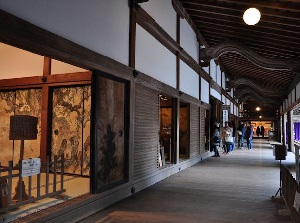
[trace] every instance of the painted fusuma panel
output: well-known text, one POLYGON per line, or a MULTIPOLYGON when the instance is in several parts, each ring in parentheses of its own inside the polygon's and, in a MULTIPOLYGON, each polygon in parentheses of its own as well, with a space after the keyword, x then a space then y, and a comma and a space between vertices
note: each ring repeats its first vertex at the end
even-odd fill
POLYGON ((10 118, 11 115, 30 115, 38 118, 38 134, 36 140, 25 140, 24 145, 24 159, 31 158, 36 158, 40 156, 40 136, 41 122, 40 118, 41 112, 41 89, 27 89, 23 90, 18 90, 14 91, 0 92, 0 117, 1 127, 0 142, 2 147, 0 161, 4 165, 8 165, 8 161, 13 160, 14 165, 18 163, 20 156, 20 140, 9 140, 10 118))
POLYGON ((9 139, 10 116, 15 114, 14 113, 15 95, 15 91, 11 91, 7 92, 0 92, 0 142, 1 146, 0 151, 1 154, 0 159, 1 165, 6 166, 8 166, 8 161, 14 160, 13 159, 13 141, 9 139))
POLYGON ((89 86, 85 87, 82 86, 78 87, 71 87, 57 88, 53 89, 53 101, 52 124, 52 141, 51 156, 57 155, 59 156, 64 153, 65 157, 65 172, 67 173, 85 175, 89 175, 89 168, 90 158, 89 153, 90 147, 89 139, 90 131, 89 127, 90 123, 90 99, 84 98, 89 96, 91 91, 89 86))

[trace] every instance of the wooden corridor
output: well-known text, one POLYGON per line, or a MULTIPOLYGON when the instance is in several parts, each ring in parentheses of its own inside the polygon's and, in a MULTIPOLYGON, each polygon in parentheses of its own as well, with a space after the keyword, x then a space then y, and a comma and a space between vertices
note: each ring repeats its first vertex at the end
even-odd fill
MULTIPOLYGON (((253 150, 235 150, 231 153, 226 155, 221 154, 220 158, 211 157, 160 182, 116 204, 85 219, 80 221, 86 223, 92 222, 95 223, 158 223, 247 223, 251 222, 260 223, 287 223, 291 221, 289 216, 278 215, 278 210, 286 208, 283 203, 277 203, 271 200, 271 197, 276 194, 279 187, 279 161, 275 160, 272 148, 267 139, 254 139, 253 146, 253 150)), ((289 152, 287 158, 282 164, 292 167, 295 161, 293 154, 289 152)))

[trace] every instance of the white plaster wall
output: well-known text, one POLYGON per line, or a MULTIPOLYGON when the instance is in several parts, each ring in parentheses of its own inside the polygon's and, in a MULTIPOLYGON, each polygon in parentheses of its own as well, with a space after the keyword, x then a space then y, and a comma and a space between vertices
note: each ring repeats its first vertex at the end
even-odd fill
POLYGON ((225 105, 230 105, 230 101, 227 97, 226 99, 226 101, 225 105))
POLYGON ((237 110, 237 106, 235 104, 234 107, 234 115, 237 116, 238 114, 237 110))
POLYGON ((296 92, 294 88, 292 91, 292 96, 291 101, 292 105, 295 101, 295 96, 296 92))
POLYGON ((296 100, 300 99, 300 83, 298 83, 296 87, 296 100))
POLYGON ((209 103, 209 83, 205 80, 202 78, 201 79, 201 101, 206 102, 204 103, 209 103))
POLYGON ((17 78, 33 76, 43 76, 43 69, 44 57, 39 55, 28 52, 2 43, 0 43, 0 79, 4 79, 17 78))
POLYGON ((230 102, 230 113, 233 114, 234 114, 234 107, 232 102, 230 102))
POLYGON ((187 64, 182 61, 180 61, 180 90, 198 99, 199 99, 199 75, 187 65, 187 64))
POLYGON ((199 63, 199 43, 198 43, 196 35, 194 31, 191 27, 187 22, 186 20, 182 19, 180 19, 180 44, 183 49, 198 63, 199 63))
POLYGON ((205 67, 202 67, 203 70, 206 71, 206 72, 209 76, 209 70, 210 70, 209 66, 205 67))
POLYGON ((85 1, 77 0, 53 0, 49 1, 31 0, 21 1, 23 0, 0 0, 0 9, 8 12, 29 22, 56 34, 94 51, 111 58, 128 66, 129 56, 129 8, 127 0, 89 0, 85 1))
POLYGON ((225 73, 222 73, 222 87, 225 91, 226 83, 225 73))
POLYGON ((210 60, 210 75, 214 81, 217 81, 216 76, 217 75, 216 64, 214 60, 210 60))
POLYGON ((175 41, 176 39, 176 13, 172 5, 172 0, 165 0, 161 1, 155 0, 150 0, 150 1, 140 4, 143 9, 166 31, 175 41))
POLYGON ((173 54, 146 31, 141 27, 137 24, 136 35, 136 69, 154 78, 175 88, 176 88, 176 58, 174 54, 173 54))
POLYGON ((216 91, 216 90, 211 88, 210 92, 212 96, 216 98, 221 101, 221 94, 216 91))
POLYGON ((218 81, 216 81, 220 87, 221 85, 222 87, 222 73, 219 65, 218 67, 217 65, 216 70, 217 68, 216 73, 217 73, 216 80, 218 81))
POLYGON ((226 98, 223 94, 222 96, 222 103, 225 104, 226 104, 226 98))

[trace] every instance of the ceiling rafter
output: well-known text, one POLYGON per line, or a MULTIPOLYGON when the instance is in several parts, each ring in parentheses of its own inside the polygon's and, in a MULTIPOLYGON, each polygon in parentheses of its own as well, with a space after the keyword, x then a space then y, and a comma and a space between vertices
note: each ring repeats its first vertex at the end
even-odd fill
POLYGON ((240 80, 239 84, 235 88, 236 95, 243 95, 240 97, 247 106, 252 107, 260 103, 262 109, 267 107, 269 108, 264 110, 274 111, 278 110, 283 98, 293 89, 300 80, 300 0, 282 0, 278 1, 270 0, 252 0, 252 5, 256 6, 261 12, 262 16, 260 22, 254 26, 249 26, 245 24, 242 18, 244 11, 251 5, 251 1, 247 0, 178 0, 205 40, 207 49, 212 49, 219 46, 223 41, 237 41, 246 46, 249 50, 254 52, 252 58, 241 52, 234 50, 227 50, 227 53, 222 52, 213 59, 217 60, 226 76, 231 81, 235 81, 240 80), (272 93, 263 91, 267 89, 277 89, 277 91, 272 93), (261 89, 255 89, 252 83, 258 83, 261 89), (255 94, 256 90, 259 94, 255 94))

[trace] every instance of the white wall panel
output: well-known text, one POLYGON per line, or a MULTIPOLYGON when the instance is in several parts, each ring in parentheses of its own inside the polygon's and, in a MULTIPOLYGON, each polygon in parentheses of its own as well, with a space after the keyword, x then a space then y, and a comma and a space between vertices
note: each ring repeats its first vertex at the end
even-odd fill
POLYGON ((176 88, 176 58, 174 54, 173 54, 146 31, 141 27, 137 24, 136 35, 136 69, 154 78, 175 88, 176 88))
POLYGON ((216 77, 217 81, 216 81, 220 87, 222 83, 222 73, 219 65, 218 67, 217 65, 216 69, 217 75, 216 73, 217 76, 216 77))
POLYGON ((226 83, 225 73, 222 73, 222 87, 225 91, 226 83))
POLYGON ((172 0, 165 0, 163 1, 149 1, 142 4, 141 5, 141 6, 164 30, 175 40, 176 40, 176 13, 172 5, 172 0))
POLYGON ((210 75, 215 82, 216 80, 216 76, 217 72, 216 68, 216 64, 214 60, 210 60, 210 75))
POLYGON ((233 104, 234 103, 230 102, 230 113, 233 114, 234 114, 234 111, 233 104))
POLYGON ((221 101, 222 99, 221 94, 214 89, 211 88, 211 92, 210 90, 211 95, 221 101))
POLYGON ((296 87, 296 100, 300 99, 300 83, 298 83, 296 87))
POLYGON ((209 76, 209 73, 210 67, 208 66, 206 67, 202 67, 203 70, 206 71, 206 72, 209 76))
POLYGON ((199 43, 198 43, 196 35, 194 31, 191 27, 187 22, 186 20, 182 19, 180 19, 180 44, 187 53, 198 63, 199 61, 199 43))
POLYGON ((230 101, 227 97, 226 100, 226 104, 225 102, 226 105, 230 105, 230 101))
POLYGON ((53 0, 49 1, 27 0, 26 4, 21 0, 15 0, 13 1, 5 0, 0 2, 0 9, 8 12, 29 22, 56 34, 94 51, 109 57, 128 66, 129 56, 129 8, 127 0, 89 0, 88 2, 79 0, 53 0))
POLYGON ((295 102, 295 98, 296 90, 294 89, 292 90, 292 94, 291 103, 293 104, 295 102))
POLYGON ((43 69, 44 57, 11 46, 1 43, 0 44, 0 79, 4 79, 17 78, 35 76, 43 76, 43 69))
POLYGON ((204 103, 209 103, 209 83, 205 80, 202 78, 201 79, 201 101, 206 102, 204 103))
POLYGON ((226 104, 226 98, 223 94, 222 96, 222 103, 225 104, 226 104))
POLYGON ((193 70, 185 63, 182 61, 180 61, 180 90, 198 99, 199 99, 199 75, 193 70))

